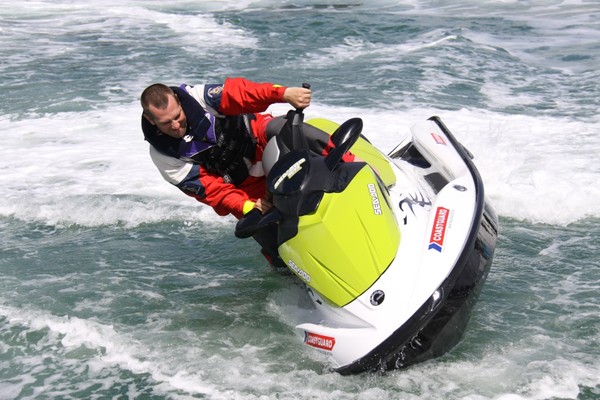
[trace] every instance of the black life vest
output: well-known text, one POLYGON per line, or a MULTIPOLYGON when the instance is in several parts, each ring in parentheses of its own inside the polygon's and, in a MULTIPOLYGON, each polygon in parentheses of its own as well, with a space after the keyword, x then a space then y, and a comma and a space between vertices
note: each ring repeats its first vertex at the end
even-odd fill
POLYGON ((176 94, 186 116, 187 124, 186 135, 182 138, 174 138, 163 133, 142 116, 142 129, 145 139, 160 152, 169 156, 199 164, 208 171, 221 176, 226 182, 238 185, 248 177, 249 173, 244 157, 252 161, 255 157, 255 146, 256 142, 249 122, 256 117, 252 114, 246 114, 235 116, 215 117, 205 111, 197 101, 183 89, 178 87, 171 87, 176 94))

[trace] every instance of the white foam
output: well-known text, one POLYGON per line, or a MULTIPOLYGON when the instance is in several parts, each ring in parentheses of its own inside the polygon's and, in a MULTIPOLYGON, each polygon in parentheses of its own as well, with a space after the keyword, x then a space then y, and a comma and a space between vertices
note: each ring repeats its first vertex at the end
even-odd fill
POLYGON ((317 106, 307 111, 307 115, 321 114, 338 116, 335 120, 339 122, 353 116, 361 116, 366 124, 363 133, 384 151, 388 151, 405 136, 413 124, 432 115, 439 115, 450 130, 475 156, 475 163, 483 177, 487 195, 500 215, 528 221, 556 224, 567 224, 583 218, 600 216, 600 206, 596 200, 600 197, 600 189, 596 183, 600 178, 600 165, 594 161, 600 150, 600 138, 595 133, 598 129, 598 121, 578 121, 565 118, 539 117, 500 114, 481 110, 466 110, 452 111, 417 109, 398 112, 346 109, 317 106))
MULTIPOLYGON (((537 400, 548 398, 576 398, 582 385, 593 388, 600 384, 600 364, 595 355, 572 351, 576 346, 566 340, 546 335, 539 328, 536 335, 524 335, 489 344, 484 330, 469 330, 473 343, 464 342, 447 355, 437 360, 416 365, 406 370, 389 372, 383 375, 365 374, 349 378, 330 373, 322 373, 319 367, 323 361, 319 354, 305 347, 293 334, 293 328, 283 329, 267 319, 260 325, 237 313, 249 310, 245 307, 211 309, 211 312, 238 315, 224 329, 219 321, 207 329, 188 329, 183 326, 173 329, 157 322, 131 326, 121 326, 97 320, 57 315, 34 309, 0 305, 0 316, 3 331, 24 332, 18 346, 29 346, 28 336, 39 338, 31 346, 44 349, 43 355, 25 355, 14 361, 26 371, 11 387, 1 386, 15 394, 23 387, 34 385, 33 376, 50 375, 45 382, 55 392, 71 389, 68 373, 79 372, 88 378, 76 384, 82 386, 100 383, 109 388, 123 382, 123 371, 127 371, 144 380, 144 388, 156 394, 171 397, 177 393, 183 396, 203 395, 215 399, 254 399, 276 393, 287 398, 353 398, 358 390, 364 399, 396 399, 401 393, 403 398, 422 399, 435 397, 474 400, 502 399, 537 400), (42 358, 54 360, 51 367, 42 358)), ((297 286, 273 292, 271 299, 263 302, 270 312, 288 322, 302 291, 297 286)), ((176 316, 191 310, 203 311, 197 305, 175 312, 176 316)))
POLYGON ((230 47, 253 48, 257 46, 257 40, 244 30, 226 22, 221 23, 216 21, 212 15, 194 14, 175 14, 167 12, 141 10, 136 16, 148 22, 163 24, 167 25, 172 31, 179 34, 178 39, 180 45, 185 49, 192 52, 197 56, 210 54, 217 48, 221 46, 226 47, 230 47))
MULTIPOLYGON (((163 181, 149 158, 147 143, 143 141, 139 125, 139 106, 135 103, 127 105, 115 105, 104 110, 47 115, 16 121, 7 116, 0 116, 0 123, 6 127, 0 152, 0 184, 4 192, 0 204, 0 215, 53 224, 94 226, 119 223, 130 226, 169 219, 222 221, 214 212, 163 181)), ((406 111, 391 111, 333 107, 314 103, 306 112, 307 118, 326 117, 340 123, 351 117, 361 116, 365 123, 364 133, 385 152, 390 151, 409 131, 410 125, 437 113, 454 134, 475 156, 475 162, 484 179, 487 194, 500 215, 535 222, 566 224, 583 218, 600 216, 600 189, 596 183, 600 177, 600 165, 594 161, 600 152, 600 139, 596 134, 599 123, 557 118, 499 114, 480 110, 449 111, 418 109, 406 111)), ((284 104, 271 108, 276 115, 289 109, 284 104)))
MULTIPOLYGON (((32 59, 32 50, 36 58, 53 55, 77 54, 78 46, 89 46, 89 42, 67 41, 61 36, 98 35, 97 42, 110 44, 130 40, 122 37, 119 27, 127 31, 132 30, 147 32, 148 40, 155 40, 185 49, 197 56, 205 56, 221 46, 249 48, 257 47, 257 40, 250 33, 226 21, 221 22, 208 12, 212 7, 199 4, 196 10, 191 10, 186 6, 187 12, 177 12, 172 1, 167 8, 160 2, 139 4, 135 2, 126 2, 115 0, 109 1, 91 1, 81 5, 71 1, 42 1, 12 4, 5 12, 14 18, 42 18, 41 22, 34 24, 27 24, 27 29, 22 29, 19 24, 7 24, 6 32, 11 36, 11 41, 3 41, 0 48, 13 49, 5 54, 10 54, 12 62, 26 62, 32 59), (152 30, 158 24, 169 29, 160 33, 160 37, 152 37, 157 32, 152 30), (27 42, 27 57, 23 57, 23 42, 27 42), (173 35, 165 35, 170 31, 173 35)), ((82 62, 89 61, 83 58, 82 62)))
POLYGON ((119 223, 130 225, 174 218, 188 220, 211 218, 212 210, 203 210, 195 200, 183 195, 174 187, 163 181, 148 155, 148 145, 143 139, 139 125, 140 112, 137 103, 125 106, 115 106, 105 110, 76 113, 64 113, 35 117, 24 120, 12 120, 7 116, 1 116, 0 120, 8 126, 5 137, 9 145, 0 148, 0 169, 5 171, 0 177, 0 185, 4 188, 4 195, 0 203, 0 215, 11 215, 24 220, 40 220, 52 224, 79 224, 89 226, 119 223))
POLYGON ((593 238, 590 236, 583 236, 581 237, 572 237, 565 240, 556 240, 549 246, 540 251, 539 255, 545 256, 556 257, 563 255, 563 247, 568 247, 575 244, 576 245, 582 242, 584 245, 591 242, 593 238))
MULTIPOLYGON (((84 353, 85 360, 80 360, 82 370, 86 365, 89 369, 85 372, 93 378, 107 379, 106 369, 118 367, 136 374, 149 374, 158 385, 159 393, 162 384, 164 392, 180 389, 188 392, 208 395, 220 393, 216 383, 206 383, 197 371, 188 372, 170 364, 178 358, 177 354, 163 354, 161 348, 151 349, 156 345, 151 342, 145 343, 139 341, 144 335, 140 333, 136 340, 130 338, 127 334, 120 333, 112 326, 89 320, 66 316, 55 316, 45 312, 28 309, 26 313, 19 309, 0 305, 0 316, 4 316, 10 325, 23 327, 29 330, 47 332, 44 341, 64 349, 57 362, 61 362, 62 357, 69 357, 69 352, 81 348, 86 348, 94 351, 84 353)), ((6 389, 16 392, 28 382, 22 381, 6 389)), ((166 351, 171 348, 167 344, 166 351)))

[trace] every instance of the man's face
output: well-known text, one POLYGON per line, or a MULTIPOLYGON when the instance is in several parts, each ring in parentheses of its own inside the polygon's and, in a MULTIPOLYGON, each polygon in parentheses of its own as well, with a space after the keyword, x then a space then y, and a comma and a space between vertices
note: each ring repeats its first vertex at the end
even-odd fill
POLYGON ((186 117, 180 104, 174 96, 168 96, 168 104, 166 108, 162 109, 157 108, 152 105, 149 106, 149 110, 154 118, 146 118, 154 125, 156 125, 161 132, 169 136, 176 138, 181 138, 185 135, 187 127, 187 122, 186 117))

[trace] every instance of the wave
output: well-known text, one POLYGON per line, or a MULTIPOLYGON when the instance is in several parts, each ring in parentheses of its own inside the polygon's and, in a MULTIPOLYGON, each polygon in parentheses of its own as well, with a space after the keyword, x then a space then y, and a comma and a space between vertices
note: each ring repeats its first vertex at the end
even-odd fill
POLYGON ((369 42, 351 37, 346 37, 343 41, 344 43, 324 48, 321 48, 314 52, 308 53, 306 57, 308 64, 313 64, 319 67, 333 66, 337 66, 346 62, 359 59, 367 59, 371 60, 375 59, 387 66, 395 62, 403 55, 421 50, 430 47, 442 45, 447 42, 457 39, 457 35, 447 35, 441 30, 434 30, 416 39, 407 42, 390 45, 384 45, 369 42))
MULTIPOLYGON (((139 105, 115 105, 106 109, 74 113, 60 113, 19 120, 1 115, 0 122, 6 128, 0 153, 0 184, 4 191, 0 206, 0 215, 28 221, 56 224, 94 226, 117 224, 129 226, 173 219, 186 221, 192 216, 199 219, 220 220, 211 210, 179 192, 176 188, 163 181, 151 161, 139 127, 139 105)), ((542 223, 567 224, 588 217, 600 217, 600 190, 596 184, 600 177, 600 166, 594 161, 600 151, 600 138, 596 135, 598 123, 561 118, 506 115, 484 110, 463 109, 455 111, 418 108, 400 111, 337 107, 315 103, 306 111, 307 118, 324 117, 340 123, 348 118, 358 116, 365 120, 364 134, 385 152, 389 152, 409 131, 411 125, 432 115, 439 115, 462 143, 472 152, 486 186, 486 193, 501 216, 542 223)), ((273 114, 282 114, 288 109, 283 104, 271 107, 273 114)))

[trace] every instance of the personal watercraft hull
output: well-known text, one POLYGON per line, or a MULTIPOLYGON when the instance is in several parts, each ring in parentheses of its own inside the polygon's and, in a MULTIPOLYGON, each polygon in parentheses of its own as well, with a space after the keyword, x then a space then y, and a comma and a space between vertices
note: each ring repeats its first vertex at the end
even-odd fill
MULTIPOLYGON (((469 153, 455 138, 438 117, 434 117, 429 120, 439 131, 431 130, 435 127, 426 127, 424 136, 432 139, 436 146, 452 148, 464 164, 464 174, 472 180, 471 184, 454 183, 450 175, 459 173, 443 170, 451 168, 443 165, 444 160, 432 151, 417 148, 414 136, 409 142, 402 144, 388 157, 402 168, 408 163, 415 170, 424 169, 422 173, 431 186, 428 195, 426 190, 420 190, 419 196, 411 195, 412 199, 421 196, 416 202, 428 203, 431 215, 437 210, 453 210, 461 204, 449 205, 436 202, 436 198, 445 187, 452 185, 459 187, 457 191, 473 192, 471 225, 463 230, 465 237, 462 247, 441 283, 431 291, 427 299, 405 320, 397 319, 399 325, 386 336, 373 320, 369 321, 369 329, 354 328, 356 336, 340 334, 348 328, 343 323, 334 328, 339 317, 331 315, 330 305, 314 293, 310 294, 320 311, 320 329, 314 329, 314 323, 297 325, 304 335, 305 343, 332 355, 331 368, 342 374, 351 374, 365 371, 397 369, 443 355, 458 343, 465 330, 473 308, 490 269, 496 242, 498 226, 497 216, 485 197, 483 183, 469 153), (372 348, 363 355, 350 361, 357 353, 352 351, 349 357, 335 353, 335 346, 341 346, 344 341, 348 341, 346 348, 354 349, 367 341, 372 348), (368 340, 371 335, 379 339, 368 340), (439 164, 436 168, 431 167, 433 163, 439 164)), ((444 243, 432 239, 436 225, 425 229, 424 241, 428 252, 435 253, 446 251, 444 243)), ((391 299, 395 287, 400 285, 378 282, 364 294, 372 296, 379 291, 391 299)), ((392 202, 397 202, 396 207, 402 208, 402 200, 390 189, 392 202)), ((388 278, 390 271, 380 277, 380 281, 402 278, 401 273, 388 278)), ((394 319, 393 307, 384 318, 394 319)), ((406 219, 398 217, 399 223, 407 227, 406 219)), ((446 235, 451 233, 450 225, 445 225, 446 235)), ((361 312, 352 312, 363 320, 361 312)), ((458 163, 457 159, 450 159, 449 163, 458 163)), ((419 263, 418 254, 412 262, 419 263)), ((414 235, 419 230, 403 234, 414 235)), ((402 307, 399 301, 395 306, 402 307)))
MULTIPOLYGON (((361 136, 362 120, 352 119, 339 126, 327 120, 313 120, 308 123, 331 134, 338 154, 312 157, 307 150, 294 150, 284 155, 277 153, 267 179, 275 210, 261 220, 277 224, 280 260, 305 284, 312 305, 298 314, 297 327, 306 345, 327 354, 330 368, 342 374, 401 368, 442 355, 458 343, 467 325, 471 313, 491 266, 498 230, 497 216, 486 200, 482 181, 469 153, 436 116, 412 128, 412 133, 388 155, 384 155, 361 136), (360 158, 358 163, 342 163, 340 155, 349 148, 360 158)), ((265 154, 272 152, 268 145, 265 154)))

